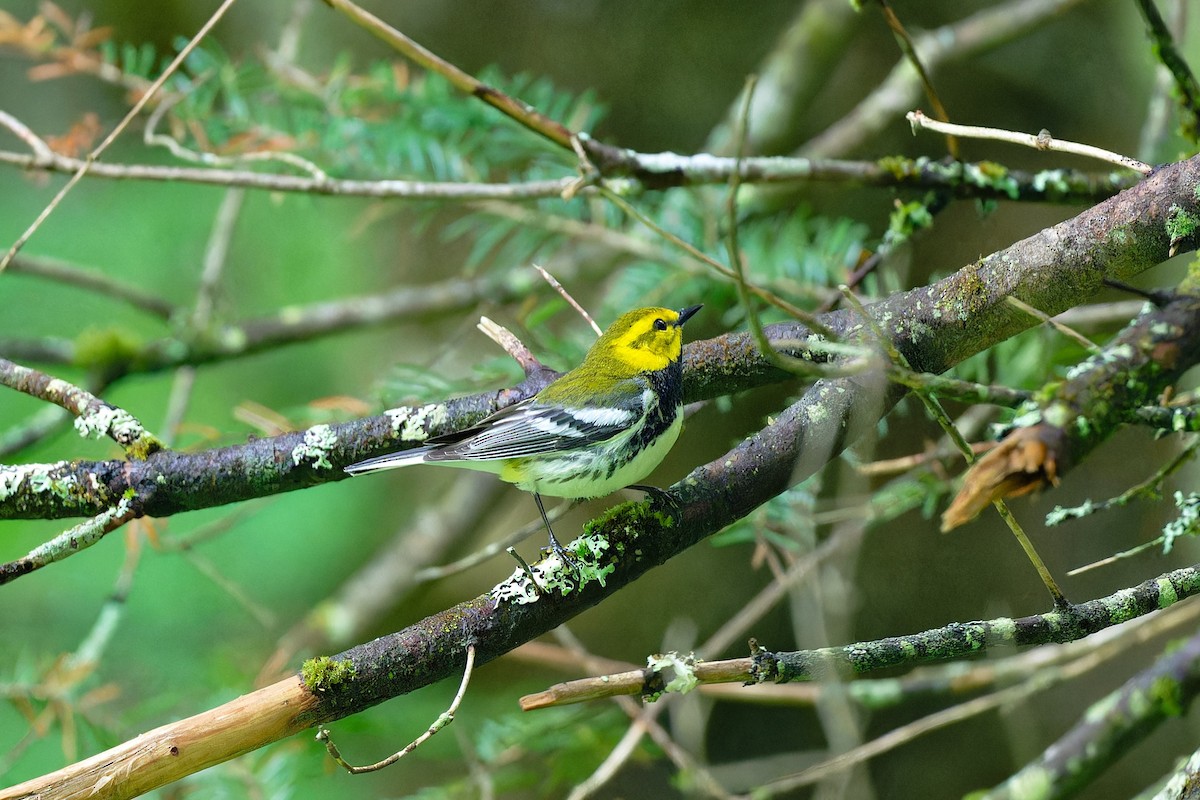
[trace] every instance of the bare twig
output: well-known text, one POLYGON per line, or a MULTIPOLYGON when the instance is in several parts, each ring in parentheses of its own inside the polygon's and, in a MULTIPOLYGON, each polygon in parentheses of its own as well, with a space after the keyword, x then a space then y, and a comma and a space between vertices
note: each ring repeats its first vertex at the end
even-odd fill
POLYGON ((434 735, 451 723, 468 687, 473 669, 475 657, 475 646, 472 644, 467 646, 465 667, 459 688, 448 708, 433 722, 425 732, 404 748, 379 762, 363 766, 352 765, 345 761, 330 737, 329 730, 323 728, 317 733, 315 738, 324 743, 331 757, 351 774, 361 774, 373 772, 386 768, 410 753, 434 735))
MULTIPOLYGON (((998 499, 992 502, 997 511, 1008 526, 1050 594, 1057 608, 1066 608, 1069 604, 1064 593, 1029 538, 1003 501, 998 499)), ((968 464, 976 462, 974 452, 950 419, 936 398, 926 389, 916 387, 916 393, 930 415, 942 428, 946 435, 962 453, 968 464)), ((908 370, 910 368, 907 360, 887 337, 874 319, 847 288, 844 293, 848 302, 875 334, 876 338, 894 364, 908 370)))
MULTIPOLYGON (((632 218, 636 219, 655 233, 682 250, 693 258, 732 280, 737 281, 736 272, 659 225, 618 194, 602 185, 597 188, 603 196, 632 218)), ((815 332, 826 336, 831 339, 835 338, 826 326, 808 312, 793 305, 777 295, 758 286, 748 285, 748 291, 807 325, 815 332)))
POLYGON ((584 308, 562 285, 555 277, 540 265, 534 263, 534 267, 552 288, 562 296, 583 318, 590 326, 599 338, 603 332, 589 313, 584 308))
MULTIPOLYGON (((1054 17, 1082 4, 1085 0, 1013 0, 988 6, 968 17, 923 33, 916 37, 914 46, 927 70, 935 75, 945 63, 988 51, 1017 38, 1054 17)), ((800 154, 825 157, 856 151, 918 102, 921 90, 919 78, 906 59, 901 59, 882 82, 848 114, 798 149, 800 154)))
POLYGON ((8 268, 9 273, 26 274, 80 288, 121 301, 161 319, 169 320, 178 310, 173 304, 136 286, 123 283, 97 271, 87 270, 53 259, 40 256, 19 255, 13 259, 8 268))
MULTIPOLYGON (((225 192, 215 218, 205 250, 201 274, 192 311, 187 322, 189 328, 185 333, 186 338, 193 339, 203 335, 212 320, 216 291, 225 265, 234 228, 244 200, 245 189, 231 188, 225 192)), ((175 371, 162 429, 169 442, 173 442, 186 413, 196 376, 196 366, 184 364, 175 371)))
POLYGON ((0 125, 8 129, 31 149, 36 159, 40 161, 51 161, 55 160, 56 155, 46 142, 21 121, 7 112, 0 110, 0 125))
MULTIPOLYGON (((939 120, 949 122, 950 117, 939 96, 925 67, 914 43, 898 17, 886 0, 876 0, 888 25, 892 32, 905 58, 910 63, 917 74, 921 85, 939 120)), ((958 160, 959 150, 956 138, 951 134, 947 134, 947 149, 951 158, 958 160)))
POLYGON ((1051 317, 1013 296, 1009 296, 1005 299, 1007 303, 1048 325, 1063 335, 1079 344, 1090 353, 1096 353, 1100 352, 1099 346, 1073 329, 1059 318, 1051 317))
POLYGON ((953 124, 931 119, 918 110, 908 113, 906 117, 916 130, 922 128, 941 133, 952 134, 967 138, 997 140, 1021 145, 1044 151, 1057 151, 1097 159, 1147 175, 1153 171, 1153 167, 1136 159, 1089 145, 1054 139, 1046 130, 1034 135, 994 128, 953 124))
POLYGON ((535 373, 543 368, 540 362, 524 343, 514 334, 506 328, 485 316, 481 316, 476 327, 499 346, 520 365, 527 376, 535 373))
POLYGON ((388 24, 349 0, 324 0, 330 7, 338 11, 416 64, 447 79, 456 88, 487 103, 532 131, 569 150, 572 132, 561 124, 542 114, 530 106, 487 85, 433 53, 388 24))

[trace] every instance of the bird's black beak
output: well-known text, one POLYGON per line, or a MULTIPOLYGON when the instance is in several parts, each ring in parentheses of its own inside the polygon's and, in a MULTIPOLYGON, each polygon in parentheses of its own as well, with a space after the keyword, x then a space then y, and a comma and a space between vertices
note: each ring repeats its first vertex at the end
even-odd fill
POLYGON ((681 326, 704 306, 700 305, 695 305, 681 309, 678 313, 679 316, 675 326, 681 326))

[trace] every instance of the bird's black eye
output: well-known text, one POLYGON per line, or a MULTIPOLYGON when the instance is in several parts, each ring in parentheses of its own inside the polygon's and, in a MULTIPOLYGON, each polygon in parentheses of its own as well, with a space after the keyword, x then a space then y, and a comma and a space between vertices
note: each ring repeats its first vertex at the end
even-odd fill
POLYGON ((653 325, 654 329, 661 331, 665 331, 667 329, 667 325, 665 321, 661 318, 655 318, 653 325))

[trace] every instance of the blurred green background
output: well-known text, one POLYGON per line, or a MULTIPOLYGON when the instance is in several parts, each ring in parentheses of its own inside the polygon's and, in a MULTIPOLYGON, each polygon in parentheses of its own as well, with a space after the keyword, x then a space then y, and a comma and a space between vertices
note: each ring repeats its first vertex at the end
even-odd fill
MULTIPOLYGON (((463 474, 415 470, 334 484, 255 502, 226 532, 185 553, 146 545, 118 628, 99 667, 75 695, 109 686, 117 695, 74 717, 76 750, 66 753, 61 725, 26 744, 29 727, 17 705, 0 706, 0 784, 26 780, 156 725, 209 708, 250 689, 281 635, 349 577, 415 515, 419 499, 442 496, 463 474)), ((414 2, 366 6, 465 71, 545 76, 562 92, 594 92, 608 111, 594 133, 605 141, 642 151, 697 152, 800 7, 795 3, 414 2)), ((844 643, 970 619, 1045 611, 1044 590, 997 518, 945 537, 917 510, 869 532, 862 547, 827 564, 809 600, 775 609, 752 633, 774 649, 844 643), (796 617, 813 606, 829 606, 824 623, 796 617)), ((453 207, 431 213, 402 202, 247 192, 216 297, 216 318, 238 320, 297 305, 460 275, 482 227, 448 242, 444 227, 462 218, 453 207)), ((178 445, 192 449, 237 442, 260 433, 233 413, 243 403, 261 404, 302 427, 322 418, 315 401, 349 395, 378 410, 384 379, 399 362, 467 385, 475 363, 499 364, 496 348, 472 328, 481 312, 509 325, 534 346, 569 342, 545 361, 562 368, 590 335, 571 313, 537 313, 550 300, 540 299, 357 331, 200 368, 178 445)), ((1154 72, 1140 17, 1131 3, 1088 2, 1008 46, 940 69, 935 81, 955 120, 1077 139, 1158 162, 1174 159, 1182 145, 1174 139, 1154 154, 1136 152, 1154 72)), ((351 779, 332 768, 318 744, 300 736, 163 791, 163 795, 401 797, 463 776, 464 751, 505 742, 504 725, 544 747, 551 772, 513 787, 511 796, 558 796, 564 786, 550 777, 585 777, 624 730, 623 717, 607 704, 519 719, 515 699, 567 676, 506 659, 479 671, 455 725, 401 765, 375 776, 351 779), (555 733, 535 736, 521 726, 545 725, 555 733)), ((186 307, 192 304, 223 188, 88 179, 79 184, 24 249, 108 274, 186 307)), ((877 796, 949 797, 999 781, 1056 737, 1082 710, 1150 657, 1134 654, 1002 715, 987 715, 917 740, 868 767, 877 796)), ((636 662, 668 646, 686 649, 705 639, 771 579, 750 542, 698 546, 570 625, 596 654, 636 662)), ((0 589, 0 684, 32 685, 91 631, 132 544, 123 530, 85 553, 0 589)), ((698 713, 676 713, 669 727, 713 763, 798 770, 797 750, 817 750, 824 742, 813 711, 709 702, 698 713)), ((0 337, 77 337, 89 331, 116 331, 140 341, 165 336, 168 328, 106 298, 24 274, 0 275, 0 337)), ((985 216, 971 202, 959 202, 893 264, 899 282, 917 285, 1078 212, 1067 206, 1003 204, 985 216)), ((28 58, 0 49, 0 107, 43 135, 63 134, 87 111, 108 131, 127 110, 122 91, 83 75, 31 83, 28 58)), ((793 138, 795 147, 845 114, 887 75, 899 57, 894 39, 871 8, 858 16, 846 48, 793 138)), ((1152 470, 1175 446, 1129 430, 1104 447, 1055 492, 1015 505, 1035 530, 1047 509, 1117 493, 1152 470)), ((702 410, 654 479, 663 486, 725 451, 784 405, 788 389, 768 389, 702 410)), ((1034 534, 1043 555, 1058 573, 1154 537, 1171 511, 1143 503, 1082 524, 1034 534)), ((456 687, 441 684, 336 724, 335 735, 350 760, 374 760, 408 742, 441 712, 456 687)), ((163 54, 202 25, 215 4, 61 2, 64 13, 113 28, 113 41, 150 44, 163 54)), ((317 2, 302 23, 297 64, 317 76, 344 65, 357 72, 393 57, 381 44, 317 2)), ((1085 794, 1090 797, 1128 796, 1164 773, 1197 736, 1195 721, 1187 717, 1167 725, 1085 794)), ((813 216, 856 221, 869 248, 882 236, 895 196, 885 191, 830 185, 804 188, 782 202, 813 216)), ((376 625, 375 636, 490 588, 513 569, 499 556, 456 577, 424 585, 376 625)), ((295 5, 241 3, 217 27, 211 39, 235 62, 274 46, 295 5)), ((25 229, 65 180, 0 166, 0 242, 7 246, 25 229)), ((1064 582, 1072 600, 1096 597, 1199 559, 1187 542, 1165 557, 1155 552, 1064 582)), ((104 397, 159 429, 173 377, 158 374, 125 379, 104 397)), ((916 406, 904 406, 862 460, 916 452, 938 433, 916 406)), ((668 761, 640 757, 600 797, 664 797, 678 794, 668 761)), ((69 428, 7 459, 12 462, 121 457, 110 441, 82 440, 69 428)), ((897 118, 853 158, 941 153, 942 142, 897 118)), ((507 489, 484 530, 453 548, 457 558, 535 517, 528 497, 507 489)), ((1032 169, 1085 163, 986 142, 963 142, 963 156, 1032 169)), ((913 29, 937 27, 993 3, 896 3, 897 14, 913 29)), ((14 560, 64 528, 62 521, 4 522, 0 558, 14 560)), ((233 508, 219 508, 155 522, 155 536, 165 544, 229 517, 233 508)), ((688 338, 710 337, 743 323, 740 309, 719 299, 688 327, 688 338)), ((142 147, 137 124, 106 155, 104 160, 172 163, 168 155, 142 147)), ((7 390, 0 394, 0 431, 29 419, 43 404, 7 390)), ((843 461, 826 470, 826 486, 870 490, 843 461)), ((921 710, 909 707, 870 717, 867 735, 885 732, 921 710)), ((600 280, 567 287, 587 303, 601 303, 608 284, 600 280)), ((21 21, 36 15, 38 3, 9 0, 3 9, 21 21)), ((1145 285, 1168 285, 1177 266, 1147 274, 1145 285)), ((614 498, 571 514, 568 531, 614 498)), ((517 378, 508 366, 490 373, 496 388, 517 378)), ((22 151, 16 137, 0 131, 0 149, 22 151)), ((690 303, 667 282, 663 302, 690 303)), ((484 260, 481 271, 528 267, 484 260)), ((1195 34, 1184 53, 1198 55, 1195 34)))

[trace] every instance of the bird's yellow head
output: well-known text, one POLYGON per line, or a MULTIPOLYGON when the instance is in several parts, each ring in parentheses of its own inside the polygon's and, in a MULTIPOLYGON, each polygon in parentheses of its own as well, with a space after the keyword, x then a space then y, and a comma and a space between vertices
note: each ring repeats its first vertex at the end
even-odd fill
POLYGON ((635 372, 659 371, 680 360, 682 350, 682 325, 702 307, 697 305, 678 310, 654 307, 634 310, 623 315, 612 324, 590 350, 587 360, 614 360, 627 370, 635 372))

